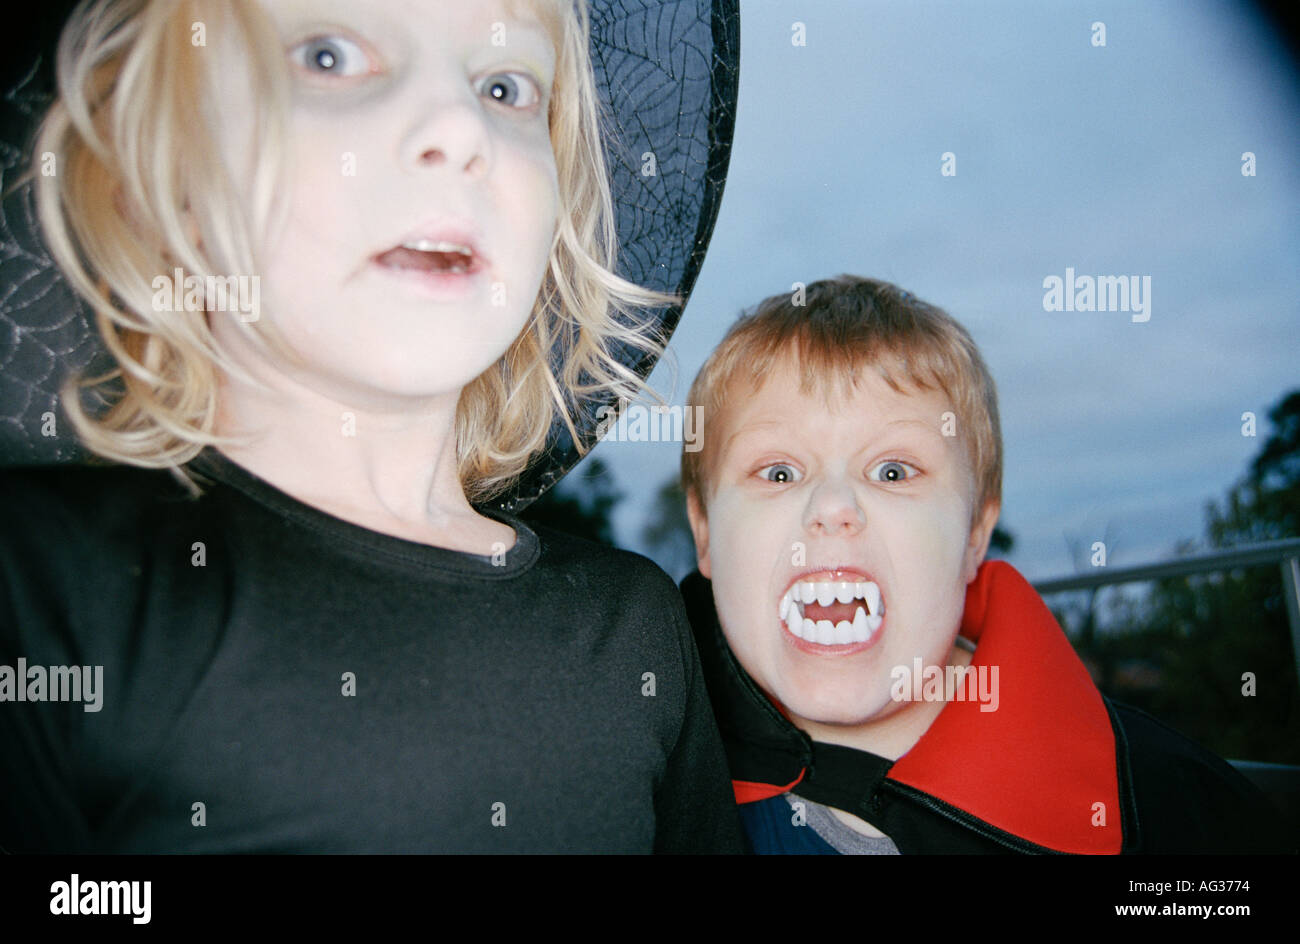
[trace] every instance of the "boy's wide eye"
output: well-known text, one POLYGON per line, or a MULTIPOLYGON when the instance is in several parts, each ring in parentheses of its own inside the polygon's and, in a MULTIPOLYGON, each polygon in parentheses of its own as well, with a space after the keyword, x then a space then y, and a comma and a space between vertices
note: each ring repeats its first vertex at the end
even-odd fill
POLYGON ((538 103, 541 98, 541 92, 535 80, 524 72, 511 72, 495 73, 485 78, 480 87, 481 94, 499 103, 513 108, 526 109, 538 103))
POLYGON ((371 64, 365 51, 355 42, 340 36, 331 35, 314 37, 295 46, 290 53, 292 60, 303 69, 316 75, 347 77, 365 74, 371 70, 371 64))
POLYGON ((801 477, 800 473, 789 464, 779 463, 759 469, 758 475, 765 480, 778 484, 787 484, 799 481, 801 477))
POLYGON ((908 464, 894 460, 890 460, 879 464, 869 472, 869 477, 877 481, 886 482, 902 482, 919 474, 918 470, 908 464))

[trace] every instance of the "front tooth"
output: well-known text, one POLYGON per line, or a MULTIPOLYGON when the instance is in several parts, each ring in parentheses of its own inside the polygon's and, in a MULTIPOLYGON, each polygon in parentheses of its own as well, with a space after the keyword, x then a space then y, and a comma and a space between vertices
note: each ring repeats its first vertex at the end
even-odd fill
POLYGON ((815 602, 817 598, 817 593, 815 585, 810 582, 802 582, 798 585, 799 589, 799 595, 797 598, 800 602, 807 603, 815 602))
POLYGON ((836 594, 836 599, 839 603, 844 604, 851 602, 854 598, 856 587, 854 583, 846 582, 840 582, 837 587, 836 594))
POLYGON ((808 641, 816 641, 817 635, 816 624, 810 619, 805 617, 801 621, 801 631, 798 635, 802 638, 808 641))
POLYGON ((827 606, 834 601, 836 594, 835 588, 833 584, 825 582, 820 582, 816 584, 816 600, 822 606, 827 606))
POLYGON ((856 610, 853 622, 854 637, 855 641, 866 641, 869 637, 871 632, 868 622, 868 617, 864 608, 859 605, 856 610))
POLYGON ((825 619, 816 621, 816 642, 823 645, 830 645, 834 644, 835 631, 834 626, 830 621, 825 619))
POLYGON ((472 254, 470 249, 461 245, 443 241, 435 241, 424 239, 421 239, 402 244, 404 248, 425 252, 456 252, 466 255, 472 254))
POLYGON ((853 642, 853 624, 846 620, 842 620, 835 624, 834 633, 834 640, 836 645, 841 645, 853 642))
POLYGON ((865 598, 867 602, 870 614, 879 615, 882 613, 881 604, 881 596, 879 588, 877 584, 873 582, 867 582, 866 588, 865 598))

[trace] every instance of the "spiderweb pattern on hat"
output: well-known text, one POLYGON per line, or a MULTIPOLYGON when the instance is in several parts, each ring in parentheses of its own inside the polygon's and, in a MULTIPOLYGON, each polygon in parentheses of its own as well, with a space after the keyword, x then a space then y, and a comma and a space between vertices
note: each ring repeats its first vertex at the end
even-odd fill
MULTIPOLYGON (((591 53, 601 100, 610 121, 606 147, 619 239, 619 274, 639 285, 688 297, 697 277, 718 212, 729 159, 738 78, 739 36, 738 0, 591 0, 591 53)), ((10 190, 30 162, 29 143, 35 125, 54 96, 53 50, 59 29, 74 4, 69 0, 57 0, 43 7, 36 22, 11 27, 0 81, 0 289, 0 465, 84 461, 87 457, 58 406, 58 388, 69 373, 106 370, 111 364, 82 304, 68 287, 41 242, 30 185, 10 190), (56 415, 55 435, 45 435, 47 414, 56 415)), ((580 453, 559 421, 552 426, 547 448, 535 458, 515 488, 493 505, 517 511, 544 492, 578 461, 580 453)), ((600 400, 582 403, 577 422, 580 438, 589 446, 595 442, 600 400)), ((657 359, 620 347, 618 359, 644 378, 657 359)), ((666 339, 675 327, 682 311, 674 306, 653 313, 666 339)))

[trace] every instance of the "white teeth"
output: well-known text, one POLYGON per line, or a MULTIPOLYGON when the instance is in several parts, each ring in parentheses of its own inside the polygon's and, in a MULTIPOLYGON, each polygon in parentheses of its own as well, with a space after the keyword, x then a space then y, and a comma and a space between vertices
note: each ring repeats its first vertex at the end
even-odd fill
POLYGON ((839 645, 847 644, 853 642, 853 635, 854 633, 853 624, 846 620, 842 620, 835 624, 834 631, 834 644, 839 645))
POLYGON ((825 645, 833 645, 835 633, 833 624, 828 620, 817 620, 815 626, 815 641, 820 644, 825 645))
POLYGON ((824 645, 841 645, 864 642, 870 639, 883 623, 883 601, 879 587, 874 581, 799 581, 792 585, 781 598, 779 606, 780 618, 791 634, 805 640, 824 645), (862 601, 862 605, 856 606, 853 620, 840 620, 834 623, 827 619, 815 620, 804 615, 804 605, 815 603, 821 606, 829 606, 834 603, 847 604, 855 600, 862 601))
POLYGON ((856 638, 864 640, 869 637, 872 631, 869 624, 869 619, 863 607, 857 607, 853 621, 853 628, 856 638))
POLYGON ((423 252, 456 252, 466 256, 472 256, 473 250, 463 245, 444 241, 435 241, 423 239, 402 243, 402 248, 423 252))
POLYGON ((791 634, 810 642, 829 646, 854 644, 869 641, 881 625, 884 619, 879 616, 869 616, 863 606, 857 607, 853 621, 841 620, 834 624, 829 620, 814 620, 800 617, 797 607, 791 605, 784 623, 791 634))
POLYGON ((881 597, 878 585, 871 581, 852 582, 848 581, 822 581, 816 582, 800 581, 792 586, 786 593, 786 597, 793 601, 803 603, 816 603, 825 606, 837 601, 843 604, 849 603, 856 599, 865 600, 871 612, 875 613, 881 609, 881 597))

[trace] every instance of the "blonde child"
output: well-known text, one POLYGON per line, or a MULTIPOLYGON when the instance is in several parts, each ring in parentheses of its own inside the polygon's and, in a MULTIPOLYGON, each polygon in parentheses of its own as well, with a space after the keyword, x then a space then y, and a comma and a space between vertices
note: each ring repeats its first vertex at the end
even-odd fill
POLYGON ((680 601, 670 580, 644 559, 531 527, 488 503, 508 492, 559 425, 580 445, 574 418, 588 398, 627 395, 642 383, 611 351, 621 347, 656 355, 663 341, 636 309, 668 300, 614 275, 613 220, 583 8, 562 0, 462 4, 285 0, 239 3, 101 0, 77 10, 59 45, 60 98, 44 123, 34 153, 53 155, 55 174, 35 177, 40 218, 51 254, 93 313, 118 369, 101 383, 113 407, 93 416, 69 389, 62 399, 84 445, 117 464, 4 472, 0 660, 10 667, 10 704, 0 704, 0 746, 7 775, 0 844, 9 851, 733 851, 739 842, 720 749, 680 601), (72 699, 68 678, 96 679, 60 666, 101 670, 97 707, 72 699))

